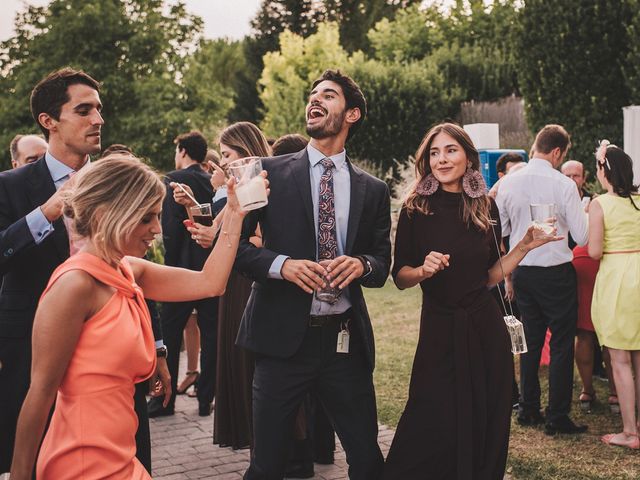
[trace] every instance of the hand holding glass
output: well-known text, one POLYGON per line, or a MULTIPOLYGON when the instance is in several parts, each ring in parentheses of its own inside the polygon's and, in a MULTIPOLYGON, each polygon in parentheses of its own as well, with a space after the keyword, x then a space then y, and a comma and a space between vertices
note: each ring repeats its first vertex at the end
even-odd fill
MULTIPOLYGON (((315 292, 315 296, 318 301, 327 302, 325 303, 333 304, 337 302, 338 298, 342 292, 339 288, 330 286, 331 279, 327 276, 324 276, 323 279, 325 286, 316 290, 315 292)), ((331 260, 328 259, 317 262, 322 266, 326 269, 326 268, 331 262, 331 260)))
POLYGON ((211 203, 205 203, 190 207, 190 212, 194 222, 198 223, 205 226, 212 226, 213 222, 211 207, 211 203))
POLYGON ((531 219, 535 228, 533 234, 535 239, 546 238, 553 236, 555 225, 555 220, 556 208, 555 204, 531 204, 530 207, 531 219))
POLYGON ((259 174, 263 171, 260 157, 246 157, 228 164, 228 169, 231 175, 235 178, 236 182, 235 192, 240 206, 244 211, 248 211, 260 208, 268 204, 266 186, 263 177, 259 174))

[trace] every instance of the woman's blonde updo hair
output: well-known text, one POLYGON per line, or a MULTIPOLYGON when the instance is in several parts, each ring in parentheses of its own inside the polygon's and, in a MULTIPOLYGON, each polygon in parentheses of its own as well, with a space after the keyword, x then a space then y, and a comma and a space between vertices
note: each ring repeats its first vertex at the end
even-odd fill
POLYGON ((143 218, 154 205, 163 200, 166 190, 157 173, 134 156, 126 153, 115 153, 94 162, 79 172, 74 186, 64 196, 64 215, 72 219, 72 227, 78 236, 91 239, 101 258, 110 263, 117 263, 125 254, 123 246, 135 227, 139 225, 143 218))

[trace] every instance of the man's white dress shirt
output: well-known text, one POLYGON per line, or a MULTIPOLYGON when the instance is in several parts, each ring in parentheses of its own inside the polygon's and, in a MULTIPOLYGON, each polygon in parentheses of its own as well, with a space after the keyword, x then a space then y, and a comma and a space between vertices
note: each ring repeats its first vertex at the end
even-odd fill
POLYGON ((521 266, 532 266, 549 267, 571 262, 573 257, 567 241, 569 232, 578 245, 585 245, 588 239, 588 221, 575 182, 554 168, 549 161, 538 158, 532 158, 526 167, 505 176, 501 180, 496 200, 502 224, 502 236, 510 236, 510 245, 513 249, 523 237, 531 223, 530 204, 556 204, 557 235, 565 237, 563 240, 549 243, 529 252, 521 262, 521 266))

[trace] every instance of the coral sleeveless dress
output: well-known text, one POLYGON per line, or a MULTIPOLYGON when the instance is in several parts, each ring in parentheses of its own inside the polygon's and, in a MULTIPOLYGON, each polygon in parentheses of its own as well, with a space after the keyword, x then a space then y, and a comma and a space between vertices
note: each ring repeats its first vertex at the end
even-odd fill
POLYGON ((134 384, 149 378, 155 369, 156 357, 154 340, 149 313, 141 289, 135 283, 130 266, 124 258, 117 270, 96 256, 82 252, 71 257, 54 272, 44 293, 65 273, 71 270, 83 270, 100 282, 117 290, 100 311, 85 322, 76 347, 58 391, 52 420, 43 442, 37 464, 37 476, 38 480, 95 479, 151 479, 149 475, 135 456, 136 451, 135 438, 138 422, 134 409, 134 384))

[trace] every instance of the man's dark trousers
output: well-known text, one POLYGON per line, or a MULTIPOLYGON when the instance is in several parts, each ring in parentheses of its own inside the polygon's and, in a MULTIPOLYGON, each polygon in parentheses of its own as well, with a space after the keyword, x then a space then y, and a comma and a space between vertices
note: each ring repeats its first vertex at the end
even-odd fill
POLYGON ((521 387, 520 412, 527 413, 540 410, 540 385, 538 375, 539 365, 547 328, 551 331, 550 351, 551 359, 549 370, 549 405, 546 415, 547 424, 565 416, 570 412, 573 384, 574 341, 576 332, 577 312, 576 274, 571 262, 556 266, 548 267, 520 266, 514 271, 513 279, 517 302, 522 316, 528 348, 528 353, 521 355, 521 387))
MULTIPOLYGON (((337 335, 341 327, 339 321, 319 327, 308 327, 306 334, 300 349, 292 358, 282 359, 257 354, 253 385, 253 396, 254 436, 271 439, 261 444, 252 452, 253 464, 244 476, 246 480, 260 479, 281 480, 291 446, 293 424, 299 407, 310 388, 317 392, 317 398, 326 409, 345 448, 349 453, 349 478, 353 480, 373 480, 378 478, 383 462, 377 442, 377 412, 371 372, 367 362, 360 332, 355 327, 350 327, 350 352, 346 354, 336 352, 337 335)), ((301 318, 302 323, 309 318, 301 318)))
POLYGON ((194 308, 198 311, 197 318, 200 334, 200 368, 201 374, 198 381, 197 396, 200 404, 210 404, 213 400, 215 392, 216 374, 217 339, 217 323, 218 297, 189 302, 163 303, 161 315, 161 320, 164 342, 168 350, 167 361, 172 383, 172 396, 167 408, 174 409, 177 387, 180 350, 184 328, 194 308))

